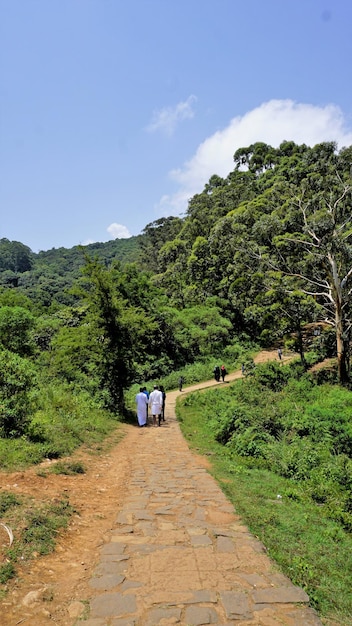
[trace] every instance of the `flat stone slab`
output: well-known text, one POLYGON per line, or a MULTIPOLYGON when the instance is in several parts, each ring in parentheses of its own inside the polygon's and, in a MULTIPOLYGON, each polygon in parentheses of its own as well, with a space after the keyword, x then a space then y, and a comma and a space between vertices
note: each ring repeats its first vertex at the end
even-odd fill
POLYGON ((126 534, 133 533, 134 531, 134 527, 130 525, 125 525, 127 526, 121 525, 119 528, 114 531, 112 531, 113 533, 126 534))
POLYGON ((287 612, 288 617, 292 620, 292 626, 308 626, 323 626, 316 612, 312 609, 298 609, 293 612, 287 612))
POLYGON ((102 576, 91 579, 90 586, 95 589, 106 590, 110 590, 116 587, 120 584, 125 580, 125 576, 117 574, 107 574, 102 576))
POLYGON ((276 588, 258 589, 252 593, 253 601, 257 604, 288 603, 309 603, 309 597, 303 589, 293 586, 276 588))
POLYGON ((267 588, 268 582, 264 577, 257 574, 252 574, 240 573, 239 571, 238 576, 241 580, 242 579, 248 583, 248 585, 254 588, 267 588))
POLYGON ((217 613, 213 608, 203 607, 197 607, 191 606, 186 608, 185 614, 186 624, 192 624, 192 626, 200 626, 208 624, 217 624, 219 621, 219 617, 217 613))
POLYGON ((144 626, 156 626, 159 624, 176 624, 180 622, 181 616, 181 609, 177 608, 161 608, 157 609, 152 609, 148 614, 145 621, 144 626))
POLYGON ((126 544, 124 544, 117 542, 111 541, 103 546, 101 549, 101 554, 104 555, 122 555, 126 547, 126 544))
POLYGON ((252 615, 249 602, 248 597, 244 592, 234 592, 230 591, 221 593, 221 599, 228 619, 249 619, 252 615))
POLYGON ((149 521, 153 519, 153 516, 145 510, 135 510, 133 513, 134 518, 137 520, 144 520, 149 521))
POLYGON ((104 618, 109 617, 122 617, 124 614, 135 613, 137 609, 136 599, 135 595, 129 594, 124 595, 117 592, 112 592, 108 593, 102 594, 94 598, 91 602, 91 616, 94 617, 104 618))
POLYGON ((217 593, 213 591, 209 590, 205 590, 204 589, 193 592, 193 596, 191 601, 193 604, 198 603, 217 603, 217 593))
POLYGON ((102 554, 102 561, 101 559, 102 564, 107 563, 122 563, 127 561, 131 558, 130 557, 129 555, 121 554, 102 554))
POLYGON ((235 551, 235 545, 232 539, 228 537, 222 536, 218 536, 216 542, 216 547, 218 552, 234 553, 235 551))
POLYGON ((108 575, 112 575, 121 574, 125 571, 127 566, 125 561, 109 561, 105 562, 101 562, 96 568, 94 572, 94 576, 97 577, 108 575))
POLYGON ((195 535, 191 537, 191 545, 196 546, 212 545, 212 541, 210 537, 206 535, 195 535))

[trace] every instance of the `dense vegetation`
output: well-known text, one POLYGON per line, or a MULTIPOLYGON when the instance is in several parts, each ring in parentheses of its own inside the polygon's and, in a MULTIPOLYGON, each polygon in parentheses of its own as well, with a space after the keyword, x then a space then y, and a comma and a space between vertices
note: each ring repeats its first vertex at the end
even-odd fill
POLYGON ((37 463, 45 457, 61 458, 83 443, 91 446, 114 429, 118 420, 128 418, 135 387, 159 380, 168 388, 175 387, 180 372, 188 383, 208 377, 215 361, 225 361, 229 370, 246 361, 246 373, 250 373, 250 350, 281 345, 300 354, 300 364, 295 370, 266 368, 249 383, 215 397, 218 408, 216 420, 209 418, 209 427, 228 462, 241 457, 243 466, 261 472, 273 470, 284 480, 292 481, 289 498, 296 503, 309 496, 344 533, 352 532, 351 481, 352 436, 349 418, 352 260, 351 178, 352 146, 338 151, 334 142, 310 147, 285 140, 277 149, 260 142, 235 151, 234 168, 225 179, 216 175, 191 199, 185 217, 162 218, 147 225, 140 237, 36 253, 20 242, 0 239, 0 464, 5 469, 37 463), (314 379, 306 377, 311 363, 324 360, 327 356, 335 360, 327 373, 322 370, 314 379))

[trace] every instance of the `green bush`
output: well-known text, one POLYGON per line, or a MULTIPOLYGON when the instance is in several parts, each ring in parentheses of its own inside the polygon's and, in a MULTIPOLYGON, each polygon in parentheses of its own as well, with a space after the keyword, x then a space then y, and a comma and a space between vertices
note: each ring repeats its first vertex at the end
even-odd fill
POLYGON ((0 343, 5 349, 15 353, 23 357, 30 355, 33 351, 34 345, 31 339, 30 333, 35 323, 35 319, 32 313, 27 309, 20 306, 0 306, 0 343))
POLYGON ((96 400, 91 397, 87 392, 76 390, 68 384, 47 382, 45 386, 41 385, 36 392, 35 399, 37 410, 32 414, 31 419, 26 425, 25 431, 20 438, 12 439, 0 439, 0 453, 2 464, 2 468, 11 469, 40 463, 44 458, 55 459, 71 454, 77 447, 83 444, 92 447, 97 444, 116 428, 117 424, 116 416, 101 408, 96 400))
POLYGON ((265 456, 269 467, 276 473, 281 476, 299 481, 304 481, 310 478, 313 468, 318 467, 321 462, 322 458, 326 458, 329 453, 324 446, 318 446, 313 442, 307 438, 301 438, 297 437, 290 441, 284 439, 274 442, 268 444, 265 451, 265 456))
POLYGON ((215 440, 224 445, 231 441, 232 438, 235 433, 242 430, 248 426, 250 422, 246 409, 240 405, 233 410, 227 412, 221 411, 217 417, 212 420, 212 429, 214 433, 215 440))
POLYGON ((292 375, 289 369, 275 362, 269 362, 259 366, 254 370, 253 374, 257 383, 274 391, 279 391, 285 386, 292 375))
POLYGON ((241 456, 246 457, 261 458, 265 456, 266 445, 271 439, 270 435, 262 431, 258 431, 254 426, 250 426, 234 437, 231 442, 234 451, 241 456))
POLYGON ((34 409, 33 397, 31 393, 36 384, 36 371, 31 362, 7 350, 5 350, 0 353, 0 436, 7 438, 19 437, 24 434, 29 423, 34 409))

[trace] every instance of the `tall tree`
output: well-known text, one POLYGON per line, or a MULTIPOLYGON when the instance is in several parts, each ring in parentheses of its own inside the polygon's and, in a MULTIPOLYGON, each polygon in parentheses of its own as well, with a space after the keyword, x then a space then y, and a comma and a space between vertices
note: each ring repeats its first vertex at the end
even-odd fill
POLYGON ((147 224, 142 233, 140 243, 142 262, 143 266, 156 273, 160 271, 158 255, 160 250, 165 243, 176 238, 182 227, 182 218, 171 216, 166 218, 161 218, 151 223, 147 224))
POLYGON ((287 275, 294 277, 303 293, 314 296, 323 308, 326 321, 335 328, 339 380, 343 385, 349 381, 348 360, 350 338, 352 323, 351 310, 352 276, 352 244, 351 185, 348 180, 346 172, 339 172, 338 163, 326 173, 323 181, 319 181, 307 179, 302 185, 300 194, 290 201, 287 210, 294 222, 295 229, 274 238, 269 264, 287 275), (317 182, 321 188, 317 190, 317 182))
POLYGON ((91 260, 87 255, 84 271, 89 280, 89 286, 86 296, 90 306, 90 321, 95 331, 95 337, 100 346, 101 360, 98 365, 100 373, 102 388, 108 390, 108 405, 111 410, 123 412, 125 408, 124 401, 124 392, 132 382, 134 372, 132 330, 129 319, 124 314, 124 305, 115 290, 110 272, 103 268, 97 260, 91 260))

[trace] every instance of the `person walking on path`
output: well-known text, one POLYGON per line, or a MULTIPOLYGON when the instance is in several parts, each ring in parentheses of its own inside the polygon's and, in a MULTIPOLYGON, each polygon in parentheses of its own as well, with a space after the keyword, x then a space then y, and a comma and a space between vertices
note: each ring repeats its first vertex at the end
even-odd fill
POLYGON ((226 369, 224 365, 224 363, 221 367, 221 376, 223 383, 225 378, 225 377, 227 373, 226 369))
POLYGON ((278 351, 278 355, 280 362, 282 358, 282 353, 283 355, 281 347, 279 347, 277 353, 278 351))
POLYGON ((148 399, 141 386, 139 393, 138 393, 135 398, 137 409, 137 415, 138 423, 140 427, 147 426, 147 417, 148 399))
POLYGON ((184 380, 183 376, 180 376, 179 381, 179 390, 181 393, 183 386, 184 380))
POLYGON ((160 386, 160 390, 162 394, 162 411, 161 415, 162 421, 165 421, 165 409, 166 397, 166 393, 164 387, 165 386, 160 386))
POLYGON ((153 425, 156 426, 156 420, 158 417, 158 426, 162 425, 161 424, 162 404, 163 399, 162 396, 162 392, 159 390, 157 385, 155 385, 153 390, 150 395, 149 400, 149 405, 151 408, 151 412, 153 421, 153 425))
POLYGON ((146 387, 143 387, 142 390, 145 395, 146 395, 147 399, 146 411, 147 421, 147 426, 148 424, 148 411, 149 395, 150 395, 146 387))
POLYGON ((217 382, 221 381, 220 380, 220 369, 218 365, 217 364, 214 368, 214 377, 217 382))

